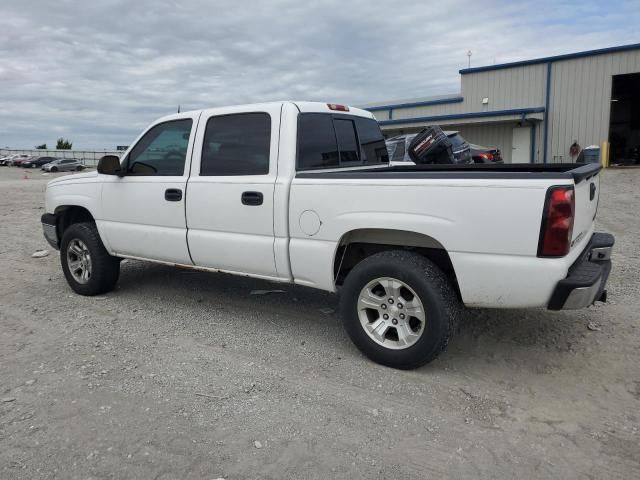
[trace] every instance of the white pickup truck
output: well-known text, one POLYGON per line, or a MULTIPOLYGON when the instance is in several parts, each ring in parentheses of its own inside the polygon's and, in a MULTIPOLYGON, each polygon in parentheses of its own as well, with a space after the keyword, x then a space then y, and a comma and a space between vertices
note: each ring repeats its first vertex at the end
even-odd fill
POLYGON ((399 368, 413 368, 431 361, 447 346, 462 306, 506 308, 543 307, 554 310, 586 307, 604 298, 614 240, 610 234, 593 232, 599 194, 599 165, 439 165, 389 166, 384 139, 373 116, 366 111, 341 105, 306 102, 278 102, 201 110, 162 117, 147 128, 122 157, 103 156, 96 172, 59 177, 47 183, 46 212, 42 217, 45 238, 60 251, 62 269, 71 288, 81 295, 96 295, 113 289, 119 277, 121 258, 132 258, 203 270, 218 271, 295 284, 340 293, 341 316, 349 336, 365 355, 380 363, 399 368))

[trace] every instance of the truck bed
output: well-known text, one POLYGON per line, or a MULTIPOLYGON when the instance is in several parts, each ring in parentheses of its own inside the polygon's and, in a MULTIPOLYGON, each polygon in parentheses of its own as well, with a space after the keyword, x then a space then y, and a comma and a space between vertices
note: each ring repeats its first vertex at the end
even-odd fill
POLYGON ((596 175, 602 169, 599 164, 556 163, 558 164, 475 164, 471 165, 439 164, 397 166, 326 170, 309 170, 297 173, 296 178, 340 178, 344 179, 365 178, 387 179, 410 178, 439 178, 494 179, 521 179, 525 178, 548 179, 565 179, 572 180, 577 184, 596 175))

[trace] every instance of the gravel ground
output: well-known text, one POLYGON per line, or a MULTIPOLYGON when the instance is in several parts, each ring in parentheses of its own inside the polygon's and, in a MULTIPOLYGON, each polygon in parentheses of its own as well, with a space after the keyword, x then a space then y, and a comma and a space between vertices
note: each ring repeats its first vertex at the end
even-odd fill
POLYGON ((130 261, 124 263, 118 290, 102 297, 86 298, 73 294, 64 280, 56 251, 43 258, 31 258, 32 252, 47 247, 39 225, 46 175, 0 166, 0 400, 0 479, 151 478, 157 479, 334 478, 564 478, 621 479, 640 478, 640 304, 638 239, 640 235, 640 170, 610 170, 603 173, 598 225, 617 236, 608 304, 573 312, 475 310, 466 313, 460 333, 440 359, 416 371, 395 371, 366 361, 348 340, 335 313, 336 297, 322 292, 218 274, 182 271, 163 266, 130 261), (251 289, 283 288, 285 293, 250 296, 251 289))

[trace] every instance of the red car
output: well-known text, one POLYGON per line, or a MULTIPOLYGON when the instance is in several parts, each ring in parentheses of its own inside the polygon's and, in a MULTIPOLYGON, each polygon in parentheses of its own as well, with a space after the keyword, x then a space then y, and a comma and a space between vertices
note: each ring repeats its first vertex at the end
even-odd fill
POLYGON ((23 163, 31 159, 33 157, 29 156, 25 156, 27 157, 19 157, 14 159, 12 163, 13 166, 18 166, 18 167, 22 166, 23 163))
POLYGON ((501 154, 500 150, 496 148, 489 148, 473 144, 470 143, 471 153, 474 163, 504 163, 501 154))

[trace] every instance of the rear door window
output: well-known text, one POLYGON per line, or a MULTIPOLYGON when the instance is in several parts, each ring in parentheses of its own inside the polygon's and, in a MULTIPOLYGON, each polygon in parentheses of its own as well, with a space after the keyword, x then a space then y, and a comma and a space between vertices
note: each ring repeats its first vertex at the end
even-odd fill
POLYGON ((271 116, 267 113, 260 112, 256 113, 243 113, 212 117, 207 122, 201 160, 200 176, 227 176, 250 175, 265 175, 269 173, 269 161, 271 137, 271 116))

